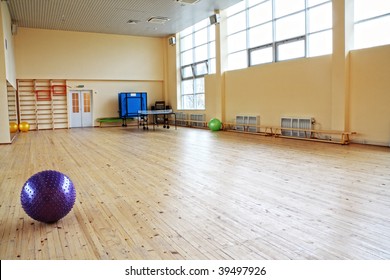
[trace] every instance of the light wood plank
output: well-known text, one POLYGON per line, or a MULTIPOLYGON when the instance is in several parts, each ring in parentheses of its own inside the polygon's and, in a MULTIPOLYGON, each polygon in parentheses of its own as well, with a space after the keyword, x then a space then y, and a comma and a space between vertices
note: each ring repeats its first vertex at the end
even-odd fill
POLYGON ((220 131, 216 132, 187 128, 168 130, 158 128, 154 131, 139 130, 135 127, 100 128, 21 132, 12 145, 0 145, 0 259, 390 259, 390 160, 388 148, 353 144, 342 146, 220 131), (47 169, 59 170, 69 176, 75 184, 78 195, 73 210, 64 218, 56 223, 48 225, 34 221, 25 214, 20 204, 20 191, 25 181, 35 173, 47 169))

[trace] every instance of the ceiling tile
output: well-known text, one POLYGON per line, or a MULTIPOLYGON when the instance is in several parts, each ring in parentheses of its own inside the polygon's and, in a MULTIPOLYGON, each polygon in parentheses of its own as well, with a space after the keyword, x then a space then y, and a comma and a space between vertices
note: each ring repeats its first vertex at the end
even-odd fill
POLYGON ((215 10, 222 10, 243 0, 201 0, 193 4, 184 4, 174 0, 67 0, 7 0, 12 20, 20 27, 48 29, 87 32, 106 33, 153 37, 164 37, 178 32, 212 15, 215 10), (162 24, 154 24, 147 21, 153 17, 166 17, 171 19, 162 24), (129 19, 138 22, 135 24, 128 24, 129 19))

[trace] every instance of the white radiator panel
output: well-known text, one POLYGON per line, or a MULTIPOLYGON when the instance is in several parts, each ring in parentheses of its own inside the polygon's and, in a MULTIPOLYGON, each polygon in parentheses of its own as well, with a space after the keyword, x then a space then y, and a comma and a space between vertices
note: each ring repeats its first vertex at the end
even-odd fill
POLYGON ((180 126, 186 126, 187 124, 187 113, 181 112, 177 112, 176 115, 176 124, 180 126))
POLYGON ((205 114, 190 114, 190 125, 194 127, 204 127, 205 121, 205 114))
POLYGON ((281 131, 283 136, 289 136, 296 137, 309 138, 311 133, 307 133, 304 131, 288 130, 287 128, 303 129, 307 129, 309 130, 313 129, 314 118, 309 117, 298 117, 300 118, 292 117, 282 117, 281 120, 281 128, 286 128, 281 131))
POLYGON ((235 129, 238 131, 258 132, 259 132, 259 128, 257 126, 261 125, 260 124, 260 116, 246 115, 237 115, 236 118, 236 124, 235 129))

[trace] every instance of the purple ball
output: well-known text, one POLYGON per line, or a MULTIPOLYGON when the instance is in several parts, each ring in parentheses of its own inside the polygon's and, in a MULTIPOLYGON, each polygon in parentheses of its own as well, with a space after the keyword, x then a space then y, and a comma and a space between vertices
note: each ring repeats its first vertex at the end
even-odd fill
POLYGON ((24 210, 28 216, 38 221, 46 223, 53 223, 63 218, 70 212, 74 205, 76 197, 76 192, 73 184, 69 177, 60 172, 52 170, 46 170, 35 174, 26 181, 21 192, 21 203, 24 210))

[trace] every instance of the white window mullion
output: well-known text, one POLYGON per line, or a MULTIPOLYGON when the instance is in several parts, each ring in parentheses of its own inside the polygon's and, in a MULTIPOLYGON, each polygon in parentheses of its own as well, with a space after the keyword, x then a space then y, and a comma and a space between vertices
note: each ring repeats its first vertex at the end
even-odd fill
POLYGON ((277 62, 286 59, 304 57, 309 57, 311 53, 318 55, 330 54, 332 50, 327 45, 319 50, 310 50, 311 46, 315 48, 319 46, 317 41, 321 36, 327 38, 333 27, 328 25, 332 20, 332 0, 307 0, 291 1, 265 0, 261 2, 253 2, 251 7, 249 0, 245 0, 235 12, 230 14, 227 19, 228 27, 232 25, 232 29, 228 33, 228 60, 229 70, 245 68, 244 63, 245 57, 249 66, 263 63, 269 63, 269 54, 268 45, 272 44, 272 50, 273 62, 277 62), (256 9, 257 5, 267 3, 269 13, 273 13, 270 17, 266 17, 263 12, 267 10, 256 9), (268 40, 265 26, 268 19, 269 23, 268 40), (311 35, 316 33, 323 33, 313 37, 314 44, 311 43, 311 35), (255 21, 256 15, 262 13, 262 16, 255 21), (245 24, 246 31, 242 30, 245 24), (242 36, 239 34, 245 34, 246 38, 242 36), (291 56, 287 51, 292 51, 291 56), (282 55, 279 51, 283 51, 282 55), (237 25, 241 22, 240 26, 237 25))
POLYGON ((307 57, 309 56, 308 49, 308 43, 309 25, 309 19, 308 0, 305 0, 305 57, 307 57))
POLYGON ((273 35, 272 33, 273 39, 273 61, 276 62, 278 61, 277 54, 276 45, 275 40, 276 42, 276 29, 275 12, 275 0, 271 0, 272 2, 272 23, 273 35))

